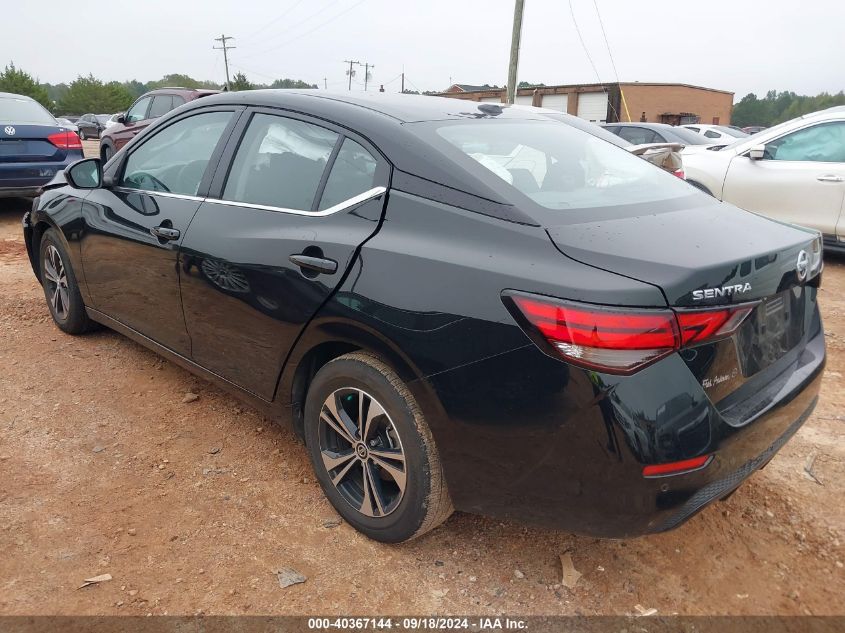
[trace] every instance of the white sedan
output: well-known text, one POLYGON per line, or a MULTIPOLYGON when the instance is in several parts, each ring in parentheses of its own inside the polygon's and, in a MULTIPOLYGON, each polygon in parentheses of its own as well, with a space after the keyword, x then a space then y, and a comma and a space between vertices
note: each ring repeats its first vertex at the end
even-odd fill
POLYGON ((741 130, 727 126, 706 124, 686 124, 681 126, 707 138, 710 142, 721 145, 733 143, 742 138, 747 138, 749 135, 741 130))
POLYGON ((845 106, 838 106, 791 120, 714 151, 705 150, 684 154, 684 165, 687 181, 719 199, 768 217, 817 229, 824 235, 826 247, 845 252, 845 106))

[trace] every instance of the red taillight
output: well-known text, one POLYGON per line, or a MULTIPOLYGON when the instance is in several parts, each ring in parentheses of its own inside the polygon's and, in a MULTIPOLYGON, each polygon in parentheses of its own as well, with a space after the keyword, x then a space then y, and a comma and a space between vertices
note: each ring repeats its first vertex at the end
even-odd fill
POLYGON ((529 334, 537 333, 552 350, 573 364, 610 373, 629 374, 687 345, 697 344, 732 334, 753 308, 747 306, 695 311, 674 311, 670 309, 624 309, 590 305, 510 292, 504 294, 506 304, 517 309, 511 311, 529 334))
POLYGON ((678 321, 681 334, 681 346, 697 343, 716 338, 726 337, 735 332, 752 310, 753 306, 742 306, 729 308, 697 311, 676 311, 678 321))
POLYGON ((63 149, 82 149, 82 144, 77 134, 72 131, 62 131, 50 135, 46 138, 49 142, 58 148, 63 149))
POLYGON ((685 173, 683 169, 678 169, 673 172, 674 175, 682 179, 685 179, 685 173))
POLYGON ((675 462, 650 465, 644 466, 642 473, 644 477, 656 477, 686 473, 702 468, 708 465, 713 455, 704 455, 698 457, 675 462))
POLYGON ((614 373, 630 373, 677 349, 679 337, 676 318, 671 310, 620 310, 511 294, 512 299, 525 319, 542 334, 558 353, 574 364, 590 368, 610 371, 614 373))

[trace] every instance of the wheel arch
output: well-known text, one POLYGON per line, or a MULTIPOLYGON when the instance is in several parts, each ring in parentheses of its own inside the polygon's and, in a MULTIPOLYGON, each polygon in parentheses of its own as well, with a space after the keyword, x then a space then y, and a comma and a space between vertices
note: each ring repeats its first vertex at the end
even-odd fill
POLYGON ((310 385, 317 372, 329 362, 345 354, 357 351, 370 353, 388 365, 405 383, 420 378, 420 373, 396 345, 377 332, 372 331, 358 323, 347 321, 323 321, 311 325, 296 344, 286 364, 279 381, 275 399, 278 405, 290 408, 290 420, 295 431, 302 437, 304 428, 304 406, 310 385))

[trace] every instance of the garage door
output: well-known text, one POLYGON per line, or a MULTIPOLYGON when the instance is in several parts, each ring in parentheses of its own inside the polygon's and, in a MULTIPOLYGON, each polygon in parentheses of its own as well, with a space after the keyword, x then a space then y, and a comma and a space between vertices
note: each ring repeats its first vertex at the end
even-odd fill
POLYGON ((520 105, 528 105, 528 106, 532 105, 533 95, 515 95, 515 104, 520 105))
POLYGON ((501 103, 501 98, 499 97, 484 97, 486 98, 481 98, 480 102, 501 103))
POLYGON ((598 93, 579 93, 578 100, 577 117, 596 123, 606 123, 608 106, 608 95, 605 91, 598 93))
POLYGON ((568 94, 550 94, 548 95, 544 95, 542 99, 542 107, 563 112, 567 112, 568 106, 568 94))

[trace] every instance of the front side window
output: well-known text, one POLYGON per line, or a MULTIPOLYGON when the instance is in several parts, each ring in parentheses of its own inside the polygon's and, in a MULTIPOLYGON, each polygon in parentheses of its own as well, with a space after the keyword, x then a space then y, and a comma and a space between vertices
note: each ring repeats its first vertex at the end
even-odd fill
POLYGON ((319 204, 319 209, 324 210, 372 189, 375 184, 377 162, 369 152, 356 142, 346 137, 334 161, 319 204))
POLYGON ((191 195, 196 195, 209 161, 231 117, 231 112, 207 112, 182 119, 168 126, 147 140, 130 154, 127 160, 120 186, 127 188, 191 195))
POLYGON ((133 123, 146 118, 147 109, 152 99, 149 97, 144 97, 134 104, 126 113, 125 120, 128 123, 133 123))
POLYGON ((223 200, 298 210, 311 211, 325 167, 339 136, 326 128, 290 118, 259 113, 254 115, 237 150, 223 193, 223 200))
POLYGON ((845 162, 845 122, 840 121, 820 124, 797 131, 772 141, 766 144, 765 157, 773 160, 819 162, 845 162))
POLYGON ((633 204, 678 198, 690 195, 690 188, 686 183, 624 150, 574 128, 554 122, 493 120, 489 121, 441 123, 429 140, 460 164, 476 174, 482 168, 544 208, 562 210, 633 204))

